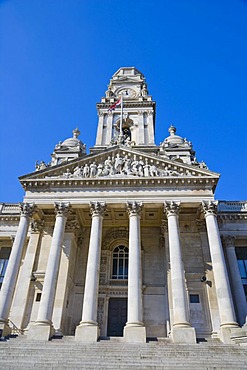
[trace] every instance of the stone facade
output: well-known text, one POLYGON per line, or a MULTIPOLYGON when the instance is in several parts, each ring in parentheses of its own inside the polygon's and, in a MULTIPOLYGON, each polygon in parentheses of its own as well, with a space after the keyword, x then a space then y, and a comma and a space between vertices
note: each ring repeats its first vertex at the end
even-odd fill
POLYGON ((155 103, 148 93, 145 77, 134 67, 121 68, 113 75, 105 95, 97 105, 99 120, 95 145, 87 155, 85 145, 78 139, 79 129, 74 130, 73 137, 56 145, 49 165, 43 162, 37 163, 34 172, 21 177, 20 181, 25 191, 24 201, 20 205, 1 203, 0 208, 0 329, 3 336, 15 330, 27 333, 29 338, 47 340, 53 336, 74 335, 76 341, 87 342, 97 341, 98 337, 123 336, 126 342, 145 342, 147 337, 170 337, 176 343, 195 343, 197 338, 219 338, 226 343, 246 339, 246 285, 244 272, 247 267, 247 202, 215 201, 214 192, 220 175, 209 170, 205 162, 197 162, 191 142, 177 135, 174 125, 169 128, 169 136, 158 146, 154 143, 155 103))

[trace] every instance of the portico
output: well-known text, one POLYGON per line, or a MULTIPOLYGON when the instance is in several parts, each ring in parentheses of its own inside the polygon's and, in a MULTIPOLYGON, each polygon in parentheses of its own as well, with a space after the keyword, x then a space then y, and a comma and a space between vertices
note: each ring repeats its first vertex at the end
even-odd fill
MULTIPOLYGON (((229 238, 222 244, 214 193, 220 175, 211 171, 204 162, 197 162, 191 142, 177 135, 175 126, 170 126, 168 135, 159 146, 154 145, 155 103, 148 91, 144 76, 135 67, 119 68, 113 76, 105 96, 97 105, 99 120, 95 146, 86 155, 86 148, 79 138, 80 130, 74 129, 72 137, 56 144, 50 164, 37 164, 35 171, 20 178, 25 194, 14 243, 0 294, 0 328, 5 336, 8 332, 8 319, 14 322, 33 340, 48 340, 53 336, 73 335, 78 342, 94 342, 101 338, 118 336, 131 343, 143 343, 148 338, 169 338, 176 343, 196 343, 197 338, 216 337, 229 344, 232 334, 239 335, 246 313, 245 297, 235 250, 229 238), (124 98, 122 110, 114 106, 119 96, 124 98), (235 317, 236 302, 241 301, 235 317), (224 248, 229 260, 225 260, 224 248), (232 286, 237 287, 233 295, 232 286), (235 262, 229 265, 231 258, 235 262)), ((242 231, 241 238, 245 240, 247 232, 242 231)))

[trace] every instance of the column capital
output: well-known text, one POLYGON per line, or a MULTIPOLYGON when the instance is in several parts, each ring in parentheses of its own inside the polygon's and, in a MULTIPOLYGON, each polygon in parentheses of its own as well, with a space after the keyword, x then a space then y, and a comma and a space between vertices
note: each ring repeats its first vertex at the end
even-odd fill
POLYGON ((202 201, 202 203, 201 207, 203 212, 205 216, 205 217, 209 215, 213 215, 216 216, 217 214, 217 208, 218 202, 216 201, 202 201))
POLYGON ((133 202, 127 201, 126 205, 128 214, 129 214, 129 217, 134 215, 138 215, 138 217, 141 213, 143 206, 142 202, 138 202, 134 201, 133 202))
POLYGON ((54 202, 54 204, 56 216, 62 216, 67 217, 70 212, 71 212, 71 208, 69 207, 71 207, 69 202, 67 203, 60 202, 60 203, 58 202, 54 202))
POLYGON ((31 231, 34 233, 38 233, 43 231, 44 223, 45 223, 44 220, 33 220, 31 223, 31 231))
POLYGON ((235 243, 234 243, 236 238, 235 236, 229 235, 225 235, 221 236, 222 241, 225 247, 235 247, 235 243))
POLYGON ((171 202, 165 201, 164 204, 164 212, 166 215, 168 217, 172 215, 178 215, 178 214, 180 210, 180 202, 176 202, 172 201, 171 202))
POLYGON ((37 212, 36 208, 38 207, 33 203, 19 203, 20 211, 21 216, 26 216, 31 218, 33 215, 33 214, 37 212))
POLYGON ((92 217, 95 216, 103 216, 103 215, 106 210, 106 206, 105 202, 90 202, 90 213, 92 217))

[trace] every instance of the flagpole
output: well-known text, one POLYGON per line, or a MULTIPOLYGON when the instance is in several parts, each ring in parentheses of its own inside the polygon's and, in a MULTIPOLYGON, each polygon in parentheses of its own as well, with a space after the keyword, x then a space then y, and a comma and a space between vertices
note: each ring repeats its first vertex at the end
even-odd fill
POLYGON ((120 135, 122 136, 123 121, 123 94, 121 94, 121 109, 120 124, 120 135))

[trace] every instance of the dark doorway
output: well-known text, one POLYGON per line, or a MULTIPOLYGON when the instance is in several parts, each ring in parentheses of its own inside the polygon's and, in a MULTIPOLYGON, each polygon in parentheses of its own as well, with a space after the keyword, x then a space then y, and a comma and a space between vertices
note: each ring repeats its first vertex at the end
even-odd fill
POLYGON ((107 336, 123 336, 123 329, 126 323, 127 319, 127 298, 110 298, 109 302, 108 317, 108 325, 107 336))

